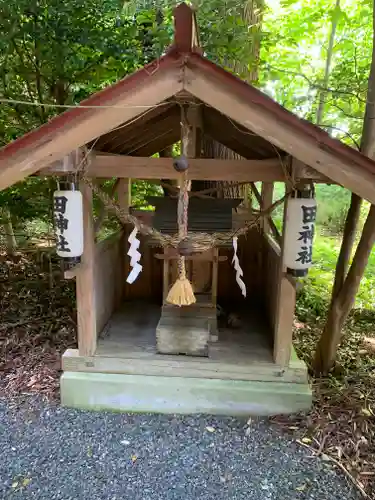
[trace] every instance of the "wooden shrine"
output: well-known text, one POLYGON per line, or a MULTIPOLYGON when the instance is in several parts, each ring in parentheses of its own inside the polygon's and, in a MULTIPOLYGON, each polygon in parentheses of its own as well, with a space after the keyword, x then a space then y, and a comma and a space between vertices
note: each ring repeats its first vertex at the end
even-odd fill
POLYGON ((65 278, 76 280, 78 345, 62 355, 61 404, 81 408, 174 413, 209 413, 236 415, 289 413, 309 408, 312 396, 305 364, 297 358, 292 345, 297 282, 313 264, 313 233, 317 208, 313 188, 316 183, 338 183, 375 205, 375 162, 334 138, 316 126, 292 114, 263 93, 207 59, 202 53, 194 12, 184 2, 174 10, 175 38, 164 56, 83 101, 82 105, 68 110, 0 150, 0 189, 5 189, 31 175, 54 176, 62 181, 54 196, 56 251, 67 262, 65 278), (162 179, 175 186, 173 196, 152 200, 156 210, 137 210, 131 206, 131 184, 138 179, 158 183, 162 179), (193 187, 205 181, 246 188, 258 205, 237 204, 242 195, 231 199, 217 199, 209 189, 193 187), (106 210, 115 213, 120 220, 119 230, 101 240, 100 229, 106 210), (226 149, 225 158, 210 158, 203 144, 209 142, 226 149), (276 201, 272 188, 277 181, 283 183, 286 194, 276 201), (94 217, 93 196, 101 198, 102 213, 94 217), (281 227, 273 218, 276 204, 284 213, 281 227), (165 152, 176 144, 182 150, 177 160, 165 152), (111 190, 105 192, 100 185, 104 179, 116 179, 111 190), (236 327, 230 318, 238 315, 236 327), (79 260, 74 266, 69 256, 79 260))
MULTIPOLYGON (((157 351, 164 354, 184 354, 200 356, 208 356, 208 347, 209 341, 218 341, 217 314, 217 301, 218 269, 219 259, 226 260, 225 256, 219 258, 219 247, 200 253, 191 255, 187 263, 189 278, 193 284, 197 300, 196 304, 179 308, 167 303, 166 300, 171 284, 175 280, 178 252, 165 249, 163 254, 155 256, 163 260, 163 303, 161 311, 161 317, 156 329, 157 351)), ((202 232, 209 234, 228 231, 233 228, 232 214, 240 203, 240 199, 197 198, 190 199, 189 205, 188 230, 192 232, 202 232)), ((155 206, 154 227, 167 234, 175 234, 177 230, 177 198, 154 197, 149 199, 150 204, 155 206)), ((231 240, 223 243, 222 247, 231 245, 231 240)))

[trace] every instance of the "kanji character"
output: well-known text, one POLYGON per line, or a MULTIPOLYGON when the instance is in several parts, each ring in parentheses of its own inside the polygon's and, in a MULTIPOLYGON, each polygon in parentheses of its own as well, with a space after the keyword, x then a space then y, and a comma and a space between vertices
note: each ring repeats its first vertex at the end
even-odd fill
POLYGON ((315 222, 316 218, 317 207, 316 206, 314 207, 306 206, 302 205, 303 217, 303 222, 304 224, 308 223, 315 222))
POLYGON ((70 248, 68 248, 69 246, 69 244, 65 237, 62 235, 58 235, 57 244, 56 244, 58 252, 59 251, 71 252, 70 248))
POLYGON ((301 228, 304 230, 299 232, 300 238, 299 236, 298 241, 302 241, 305 245, 310 241, 312 241, 314 237, 314 225, 312 224, 311 226, 307 225, 305 225, 301 228))
POLYGON ((296 260, 296 262, 300 262, 303 264, 308 264, 312 262, 312 247, 311 245, 309 246, 305 246, 301 247, 301 251, 297 253, 299 257, 296 260))
POLYGON ((66 205, 68 200, 65 196, 57 196, 55 197, 54 198, 54 211, 63 214, 65 214, 66 209, 66 205))
POLYGON ((69 220, 66 218, 60 213, 55 217, 55 224, 57 229, 62 233, 69 228, 68 227, 69 220))

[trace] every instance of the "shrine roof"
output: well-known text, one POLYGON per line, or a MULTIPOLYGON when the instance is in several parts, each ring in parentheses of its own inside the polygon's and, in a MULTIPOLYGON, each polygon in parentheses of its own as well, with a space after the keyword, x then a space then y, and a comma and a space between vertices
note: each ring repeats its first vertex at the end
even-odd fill
POLYGON ((41 126, 0 149, 0 190, 5 188, 39 171, 74 150, 84 145, 96 150, 117 154, 149 156, 178 141, 180 137, 180 104, 190 100, 201 106, 205 133, 247 159, 279 157, 281 162, 285 156, 290 155, 312 167, 324 175, 375 204, 375 162, 366 156, 331 136, 319 127, 299 117, 287 110, 261 91, 215 64, 202 55, 194 11, 183 2, 174 11, 175 31, 174 42, 165 55, 109 87, 95 94, 41 126))

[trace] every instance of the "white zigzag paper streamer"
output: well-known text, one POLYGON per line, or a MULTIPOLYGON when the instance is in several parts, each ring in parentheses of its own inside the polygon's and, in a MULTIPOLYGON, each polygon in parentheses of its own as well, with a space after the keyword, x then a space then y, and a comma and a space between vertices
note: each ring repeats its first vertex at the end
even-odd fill
POLYGON ((233 241, 233 247, 234 253, 232 261, 232 263, 236 272, 236 281, 238 284, 241 290, 243 296, 246 297, 246 286, 242 279, 241 279, 243 275, 243 272, 240 266, 239 261, 237 254, 238 244, 238 238, 234 236, 233 241))
POLYGON ((139 264, 139 262, 141 255, 138 249, 140 245, 140 240, 136 238, 138 230, 135 226, 133 230, 129 236, 128 241, 130 243, 130 247, 127 255, 130 256, 130 265, 132 269, 127 278, 127 283, 132 284, 137 278, 142 270, 142 265, 139 264))

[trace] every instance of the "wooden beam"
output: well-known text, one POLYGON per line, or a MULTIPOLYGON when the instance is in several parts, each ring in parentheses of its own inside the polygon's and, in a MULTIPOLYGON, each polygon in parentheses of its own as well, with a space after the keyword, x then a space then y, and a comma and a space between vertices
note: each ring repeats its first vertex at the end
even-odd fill
POLYGON ((79 263, 70 268, 65 270, 64 273, 64 279, 66 279, 68 280, 76 278, 79 273, 81 269, 81 264, 79 263))
MULTIPOLYGON (((189 256, 185 256, 185 260, 188 261, 198 261, 203 262, 201 261, 215 262, 216 258, 211 255, 207 255, 204 253, 200 254, 196 254, 189 256)), ((156 254, 154 255, 157 259, 170 261, 168 260, 177 260, 179 257, 176 250, 176 255, 163 253, 165 254, 156 254)), ((227 260, 227 256, 219 256, 218 258, 217 256, 217 261, 225 261, 227 260)))
POLYGON ((202 124, 201 106, 196 104, 190 104, 187 109, 186 116, 188 122, 190 126, 188 147, 187 156, 192 159, 200 158, 201 154, 201 146, 202 124))
MULTIPOLYGON (((237 380, 241 381, 252 380, 273 381, 281 390, 283 382, 306 383, 307 377, 306 366, 301 362, 295 362, 294 366, 282 373, 274 364, 263 358, 259 359, 258 352, 254 352, 249 358, 247 363, 238 362, 238 358, 230 357, 231 349, 226 347, 221 350, 220 344, 209 348, 216 354, 211 358, 200 358, 198 363, 195 357, 176 355, 162 356, 158 354, 153 354, 153 349, 147 349, 146 353, 134 348, 127 338, 127 332, 124 331, 124 344, 119 344, 119 351, 115 351, 110 348, 103 347, 107 354, 86 357, 80 356, 77 350, 69 349, 62 355, 62 369, 66 372, 108 373, 132 375, 147 375, 149 380, 153 377, 180 377, 181 388, 187 379, 182 377, 205 379, 237 380)), ((228 402, 233 394, 233 386, 229 391, 228 402)), ((231 341, 229 336, 229 347, 231 341)))
POLYGON ((173 48, 181 53, 190 52, 195 49, 199 49, 199 40, 197 24, 195 13, 186 3, 181 3, 173 10, 174 24, 174 37, 173 48))
POLYGON ((294 180, 298 182, 298 180, 303 179, 309 179, 315 182, 330 184, 334 184, 336 183, 305 163, 297 159, 292 157, 291 160, 291 175, 294 180))
POLYGON ((108 145, 120 137, 123 137, 125 143, 127 144, 141 135, 144 129, 148 129, 151 124, 154 127, 167 116, 175 113, 177 117, 177 111, 173 110, 176 106, 175 103, 167 101, 163 104, 145 112, 137 118, 135 122, 133 121, 121 127, 107 133, 100 137, 96 143, 96 149, 101 150, 108 150, 109 149, 108 145))
POLYGON ((147 123, 139 127, 135 121, 132 129, 131 126, 127 126, 128 132, 119 130, 119 134, 117 138, 108 142, 104 149, 115 153, 124 154, 131 154, 139 149, 163 136, 168 134, 179 126, 179 117, 175 111, 171 110, 169 115, 157 121, 156 117, 151 124, 147 123))
POLYGON ((197 61, 196 68, 185 68, 184 79, 184 88, 196 97, 242 125, 248 130, 254 132, 317 171, 360 196, 375 204, 375 176, 364 167, 354 165, 351 160, 337 154, 332 148, 319 144, 313 134, 308 134, 301 128, 300 130, 275 118, 274 114, 246 96, 245 87, 237 92, 228 90, 228 78, 218 70, 214 76, 214 71, 204 70, 200 66, 210 66, 205 62, 197 61))
POLYGON ((251 134, 247 129, 210 107, 203 107, 203 113, 204 131, 205 135, 220 143, 246 159, 257 159, 266 158, 270 148, 268 142, 255 134, 251 134))
POLYGON ((95 354, 97 341, 96 320, 95 275, 95 251, 93 215, 92 190, 86 183, 82 182, 80 187, 83 197, 84 248, 84 250, 77 275, 76 284, 78 327, 78 347, 80 355, 85 356, 91 356, 95 354))
MULTIPOLYGON (((278 158, 274 158, 262 160, 250 160, 190 158, 189 163, 189 177, 193 180, 228 180, 241 182, 262 181, 269 182, 286 180, 278 158)), ((173 169, 173 158, 156 158, 101 154, 97 154, 92 159, 88 167, 88 174, 93 177, 108 177, 150 179, 179 179, 179 174, 173 169)), ((39 175, 67 175, 56 165, 52 165, 49 169, 41 171, 39 175)))
POLYGON ((60 159, 65 155, 86 144, 114 128, 131 120, 145 112, 147 109, 151 109, 172 96, 182 88, 182 84, 180 80, 180 68, 172 65, 166 61, 162 70, 162 61, 158 69, 151 72, 147 68, 129 77, 111 88, 96 94, 94 109, 78 109, 71 110, 55 118, 50 122, 39 129, 28 134, 12 146, 14 151, 11 155, 5 151, 0 158, 0 191, 45 167, 52 162, 60 159), (121 86, 125 88, 120 93, 121 86), (98 101, 103 100, 106 95, 104 103, 98 101), (132 82, 137 79, 137 84, 132 82))
POLYGON ((156 137, 151 140, 149 140, 138 149, 133 151, 132 154, 134 156, 145 157, 149 157, 167 148, 172 146, 180 140, 179 127, 168 130, 156 137))

